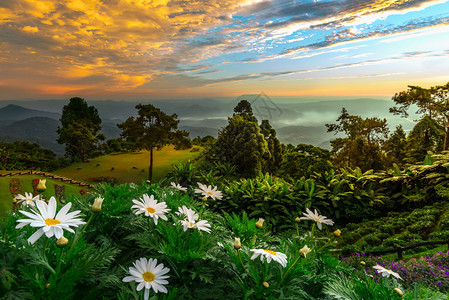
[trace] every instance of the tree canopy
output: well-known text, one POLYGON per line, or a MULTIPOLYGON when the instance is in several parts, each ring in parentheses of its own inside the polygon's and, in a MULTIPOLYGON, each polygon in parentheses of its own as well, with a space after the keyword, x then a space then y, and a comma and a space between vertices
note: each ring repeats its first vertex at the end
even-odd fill
POLYGON ((359 167, 363 170, 373 169, 377 170, 383 168, 383 155, 381 149, 382 143, 387 139, 389 131, 386 119, 380 119, 376 117, 368 118, 363 118, 359 116, 351 115, 343 108, 340 115, 337 120, 338 124, 326 124, 327 132, 343 133, 346 137, 340 137, 331 141, 332 151, 334 155, 334 162, 336 166, 354 168, 359 167))
POLYGON ((135 149, 145 149, 150 151, 149 180, 152 181, 153 157, 153 149, 155 148, 160 149, 165 146, 173 143, 177 149, 186 148, 190 147, 190 141, 188 137, 188 132, 177 130, 179 121, 176 114, 168 115, 156 107, 150 104, 140 104, 135 107, 138 111, 138 115, 136 118, 132 117, 128 118, 125 122, 117 125, 122 131, 121 135, 126 141, 131 142, 135 149))
POLYGON ((81 158, 81 161, 85 162, 88 155, 90 155, 97 147, 98 142, 105 139, 104 135, 100 134, 101 126, 101 118, 99 117, 98 110, 93 106, 89 106, 83 98, 76 97, 70 99, 69 103, 63 107, 62 115, 60 119, 61 125, 56 131, 59 135, 57 142, 65 145, 66 156, 81 158))
POLYGON ((396 106, 390 108, 390 112, 397 115, 401 115, 403 117, 408 117, 408 110, 412 105, 416 105, 418 109, 415 113, 424 114, 430 118, 435 120, 439 125, 445 127, 445 135, 444 139, 443 150, 449 150, 449 82, 444 85, 435 86, 428 89, 417 86, 408 86, 408 90, 397 93, 393 96, 392 100, 395 102, 396 106))

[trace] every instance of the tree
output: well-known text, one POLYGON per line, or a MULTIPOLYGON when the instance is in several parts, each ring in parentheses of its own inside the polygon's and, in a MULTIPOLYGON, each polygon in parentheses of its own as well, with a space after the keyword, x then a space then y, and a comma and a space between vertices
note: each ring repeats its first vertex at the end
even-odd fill
POLYGON ((140 104, 135 107, 138 111, 138 115, 136 118, 132 117, 128 118, 125 122, 117 125, 122 131, 121 135, 125 140, 130 142, 137 148, 149 150, 150 154, 149 175, 149 180, 152 181, 153 161, 153 152, 154 148, 160 149, 165 146, 171 144, 175 144, 179 147, 182 145, 186 145, 188 139, 187 132, 178 130, 177 129, 179 121, 176 114, 168 115, 151 104, 144 105, 140 104))
POLYGON ((401 115, 403 117, 408 117, 408 112, 407 112, 411 105, 415 105, 419 108, 415 113, 427 115, 430 119, 434 119, 441 126, 445 127, 445 135, 444 139, 443 150, 449 150, 449 81, 447 84, 440 86, 435 86, 427 89, 417 86, 408 86, 408 90, 395 94, 392 99, 397 106, 390 108, 390 112, 397 115, 401 115))
POLYGON ((387 155, 387 159, 391 162, 388 165, 395 163, 399 165, 403 164, 406 157, 406 149, 407 147, 406 134, 402 126, 403 125, 399 125, 384 144, 384 149, 387 155))
POLYGON ((342 138, 337 138, 331 141, 332 151, 334 155, 334 162, 337 166, 354 168, 359 167, 363 170, 375 169, 376 170, 383 168, 383 154, 381 150, 381 145, 387 138, 389 132, 386 119, 380 119, 376 117, 363 119, 359 116, 350 115, 344 107, 341 114, 337 120, 338 124, 326 124, 327 132, 343 133, 347 136, 342 138))
POLYGON ((294 179, 299 179, 302 177, 308 178, 316 172, 319 173, 323 173, 330 170, 333 166, 330 162, 330 151, 322 148, 311 145, 303 144, 299 144, 295 147, 289 147, 289 150, 283 155, 283 159, 279 171, 279 176, 286 178, 290 177, 294 179))
POLYGON ((271 159, 267 163, 267 168, 270 173, 275 174, 279 167, 283 158, 284 148, 276 136, 276 132, 271 126, 268 120, 263 120, 260 126, 260 130, 268 144, 268 149, 271 155, 271 159))
POLYGON ((83 98, 76 97, 70 99, 69 103, 63 107, 61 119, 60 118, 61 126, 56 130, 59 135, 57 142, 60 144, 65 144, 66 156, 75 157, 79 157, 83 163, 88 155, 97 148, 97 143, 101 140, 105 139, 104 135, 100 134, 101 126, 101 119, 96 108, 93 106, 89 106, 83 98))
POLYGON ((414 163, 423 161, 428 152, 438 152, 442 150, 445 134, 444 128, 433 119, 427 115, 422 118, 419 121, 414 127, 409 134, 406 141, 407 144, 406 149, 407 162, 414 163))

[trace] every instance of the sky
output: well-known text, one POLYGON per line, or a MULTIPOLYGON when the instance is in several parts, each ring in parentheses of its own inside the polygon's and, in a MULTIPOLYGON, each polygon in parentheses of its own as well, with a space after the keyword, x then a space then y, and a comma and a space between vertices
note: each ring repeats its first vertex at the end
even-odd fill
POLYGON ((278 0, 152 0, 0 0, 0 100, 39 99, 67 99, 77 96, 90 100, 133 100, 159 98, 231 97, 262 92, 270 96, 309 97, 353 96, 370 97, 390 97, 412 85, 427 87, 446 84, 449 80, 449 1, 433 0, 278 0))

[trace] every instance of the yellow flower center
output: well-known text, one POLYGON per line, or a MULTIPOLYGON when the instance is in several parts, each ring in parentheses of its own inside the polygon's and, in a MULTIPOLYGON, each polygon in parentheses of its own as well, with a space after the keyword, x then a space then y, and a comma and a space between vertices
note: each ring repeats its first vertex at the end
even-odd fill
POLYGON ((62 223, 58 220, 54 219, 45 219, 45 224, 49 226, 54 225, 55 225, 62 223))
POLYGON ((143 279, 147 282, 151 282, 154 281, 155 277, 153 273, 146 271, 148 272, 143 273, 142 275, 143 279))
POLYGON ((315 221, 318 222, 322 222, 322 220, 318 218, 314 218, 315 221))
POLYGON ((277 255, 277 253, 273 251, 269 250, 263 250, 266 252, 271 254, 272 255, 277 255))
POLYGON ((155 209, 151 207, 147 207, 146 210, 150 213, 154 213, 155 211, 155 209))
POLYGON ((189 221, 190 227, 194 227, 193 226, 195 223, 190 222, 189 221))
POLYGON ((29 201, 33 201, 33 199, 31 198, 29 198, 25 200, 29 201))
POLYGON ((213 194, 210 192, 205 193, 212 196, 213 194))

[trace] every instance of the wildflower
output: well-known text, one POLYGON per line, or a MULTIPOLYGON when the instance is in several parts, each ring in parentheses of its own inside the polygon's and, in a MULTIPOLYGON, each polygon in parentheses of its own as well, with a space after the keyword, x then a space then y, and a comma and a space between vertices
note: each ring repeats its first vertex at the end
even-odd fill
POLYGON ((136 290, 139 291, 145 287, 144 298, 146 300, 149 298, 149 293, 152 288, 155 293, 161 292, 166 294, 168 291, 164 285, 168 284, 167 280, 170 276, 166 275, 170 270, 169 268, 164 268, 164 264, 157 264, 157 259, 152 259, 140 258, 140 260, 135 261, 133 264, 134 267, 129 267, 129 272, 132 276, 126 276, 122 281, 127 282, 136 281, 138 284, 136 290))
POLYGON ((299 219, 310 220, 317 222, 317 226, 321 231, 322 227, 322 223, 326 224, 327 225, 332 225, 335 223, 330 219, 326 219, 326 217, 318 214, 316 208, 313 212, 307 208, 306 211, 308 212, 302 214, 306 217, 302 217, 299 219))
POLYGON ((334 234, 334 235, 338 237, 342 236, 341 235, 341 231, 342 230, 338 229, 332 233, 334 234))
POLYGON ((141 201, 133 200, 131 201, 136 204, 130 207, 136 209, 135 212, 136 215, 143 213, 145 213, 145 216, 151 216, 157 226, 158 221, 158 217, 164 220, 168 220, 164 213, 171 211, 167 207, 166 202, 160 202, 159 204, 152 194, 150 198, 147 194, 143 194, 143 198, 144 199, 140 198, 141 201))
POLYGON ((260 256, 261 261, 263 261, 264 256, 269 264, 271 261, 272 260, 276 261, 284 267, 286 267, 287 264, 286 255, 282 253, 269 250, 261 249, 251 249, 250 251, 254 253, 251 258, 251 260, 253 260, 258 257, 260 256))
POLYGON ((217 242, 217 244, 220 248, 224 248, 224 246, 221 242, 217 242))
POLYGON ((394 288, 394 290, 398 295, 403 296, 403 292, 398 288, 394 288))
POLYGON ((191 217, 191 220, 195 221, 198 220, 199 217, 197 213, 193 210, 189 208, 187 208, 184 204, 182 207, 178 207, 178 212, 174 212, 179 216, 184 215, 187 220, 188 213, 191 217))
POLYGON ((305 256, 304 257, 306 257, 306 255, 312 251, 306 244, 304 247, 299 250, 299 253, 305 256))
POLYGON ((260 219, 256 222, 255 226, 260 229, 263 227, 264 219, 262 218, 258 218, 260 219))
POLYGON ((97 197, 96 199, 95 197, 94 203, 91 208, 92 211, 95 212, 100 212, 101 210, 102 203, 104 200, 105 199, 101 197, 97 197))
POLYGON ((16 196, 17 201, 17 205, 21 203, 22 206, 35 206, 35 201, 39 199, 39 195, 33 197, 33 194, 31 193, 25 193, 25 196, 24 196, 20 194, 16 196))
POLYGON ((57 247, 61 248, 65 247, 68 243, 69 242, 68 239, 63 236, 59 238, 56 242, 57 247))
POLYGON ((185 187, 183 187, 179 184, 174 183, 176 182, 172 182, 170 183, 172 187, 180 191, 187 191, 187 188, 185 187))
POLYGON ((234 248, 237 249, 237 250, 241 248, 241 243, 240 238, 235 238, 234 244, 234 248))
POLYGON ((382 276, 383 277, 387 277, 387 278, 391 275, 399 279, 403 279, 397 274, 399 273, 396 273, 379 265, 377 265, 372 268, 376 269, 382 276))
POLYGON ((20 223, 15 228, 21 228, 29 224, 33 227, 42 227, 28 238, 28 243, 34 244, 44 233, 49 238, 54 236, 58 239, 63 236, 63 229, 74 233, 74 230, 69 227, 72 226, 76 227, 86 223, 77 218, 80 212, 80 210, 69 213, 68 212, 71 206, 71 202, 67 203, 56 215, 57 206, 55 197, 51 197, 48 204, 40 200, 36 200, 36 206, 40 212, 34 212, 18 211, 21 213, 30 218, 31 219, 20 219, 16 221, 20 223))
POLYGON ((198 183, 199 189, 195 189, 194 192, 197 193, 201 193, 205 198, 210 197, 214 200, 218 199, 218 200, 222 199, 222 192, 218 190, 217 191, 217 187, 215 187, 212 189, 211 185, 207 186, 200 183, 198 183))
POLYGON ((187 218, 185 220, 181 220, 181 224, 183 225, 184 232, 185 231, 189 228, 195 229, 195 228, 201 231, 205 231, 209 233, 210 233, 210 224, 205 220, 194 220, 194 216, 196 215, 197 216, 193 211, 189 211, 187 214, 187 218))
POLYGON ((45 191, 46 189, 46 179, 42 179, 40 180, 39 181, 39 182, 36 188, 37 191, 41 193, 45 191))
POLYGON ((266 288, 268 288, 270 286, 268 282, 263 282, 263 286, 266 288))

